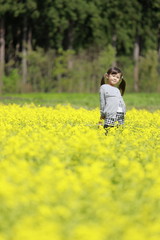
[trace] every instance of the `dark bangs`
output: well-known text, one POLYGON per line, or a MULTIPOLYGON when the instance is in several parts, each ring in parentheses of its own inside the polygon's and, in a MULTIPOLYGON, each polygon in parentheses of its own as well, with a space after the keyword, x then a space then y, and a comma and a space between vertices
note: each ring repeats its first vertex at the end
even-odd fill
POLYGON ((109 74, 116 74, 120 72, 114 71, 109 74))
POLYGON ((116 67, 114 67, 110 68, 107 72, 108 76, 110 74, 114 74, 121 73, 122 75, 122 73, 120 69, 116 67))

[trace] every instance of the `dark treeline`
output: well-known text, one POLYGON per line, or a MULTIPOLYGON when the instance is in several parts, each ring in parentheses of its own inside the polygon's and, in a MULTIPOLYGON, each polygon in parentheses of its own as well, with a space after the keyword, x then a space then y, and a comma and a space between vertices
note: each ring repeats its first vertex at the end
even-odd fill
POLYGON ((160 91, 160 69, 159 65, 160 61, 160 0, 71 0, 0 0, 0 92, 29 92, 33 91, 40 92, 61 91, 72 92, 96 92, 99 86, 100 79, 109 67, 115 65, 122 68, 123 72, 128 84, 128 91, 160 91))

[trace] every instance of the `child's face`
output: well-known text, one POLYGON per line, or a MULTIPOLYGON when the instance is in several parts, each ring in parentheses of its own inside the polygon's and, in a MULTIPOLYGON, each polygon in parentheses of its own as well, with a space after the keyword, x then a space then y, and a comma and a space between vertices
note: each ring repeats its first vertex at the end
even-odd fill
POLYGON ((119 83, 119 82, 121 79, 121 73, 112 73, 108 75, 107 76, 108 84, 112 86, 114 86, 119 83))

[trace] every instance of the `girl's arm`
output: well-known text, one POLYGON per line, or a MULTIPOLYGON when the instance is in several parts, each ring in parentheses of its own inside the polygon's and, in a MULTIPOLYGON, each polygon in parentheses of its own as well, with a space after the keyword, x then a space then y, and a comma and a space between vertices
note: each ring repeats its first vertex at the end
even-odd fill
POLYGON ((100 88, 100 120, 104 119, 105 117, 104 108, 105 110, 105 96, 104 91, 102 85, 100 88))
POLYGON ((98 123, 98 126, 102 126, 103 124, 103 120, 105 117, 104 108, 105 110, 105 97, 103 88, 101 85, 100 90, 100 119, 98 123))
POLYGON ((126 112, 126 107, 125 103, 123 99, 123 96, 122 98, 123 109, 124 115, 126 112))

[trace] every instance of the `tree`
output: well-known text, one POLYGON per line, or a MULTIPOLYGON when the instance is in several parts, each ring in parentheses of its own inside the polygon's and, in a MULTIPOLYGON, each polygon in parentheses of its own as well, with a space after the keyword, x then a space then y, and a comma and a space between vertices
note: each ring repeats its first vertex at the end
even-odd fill
MULTIPOLYGON (((76 51, 74 57, 67 58, 67 66, 71 69, 73 65, 73 59, 78 58, 82 49, 83 55, 89 54, 88 58, 86 56, 86 61, 88 60, 90 65, 94 64, 95 60, 108 45, 112 45, 117 58, 120 61, 123 57, 128 58, 130 63, 134 65, 134 81, 133 83, 135 91, 139 91, 139 65, 140 57, 145 55, 149 49, 158 50, 160 56, 160 27, 159 23, 160 13, 160 0, 135 0, 131 1, 125 0, 69 0, 47 0, 43 1, 35 0, 0 0, 0 89, 2 89, 2 76, 4 73, 4 65, 7 78, 14 68, 20 70, 22 77, 22 91, 25 91, 27 83, 28 62, 27 62, 29 48, 36 52, 39 47, 44 50, 44 54, 49 52, 50 54, 55 53, 51 57, 54 61, 57 56, 59 60, 59 48, 65 51, 70 50, 76 51)), ((123 60, 124 70, 125 72, 125 64, 123 60)), ((118 61, 114 63, 121 65, 118 61)), ((103 53, 107 56, 107 51, 103 53)), ((94 87, 89 89, 95 89, 94 87)))
POLYGON ((6 15, 10 9, 12 2, 11 0, 6 0, 5 2, 2 0, 0 0, 0 7, 1 5, 0 10, 0 93, 2 93, 3 79, 4 72, 5 60, 5 19, 6 15))
POLYGON ((0 93, 2 93, 3 79, 2 81, 4 73, 5 55, 5 30, 4 23, 4 19, 2 16, 0 19, 0 93))
POLYGON ((37 9, 37 5, 36 0, 23 0, 20 4, 18 1, 14 3, 14 8, 13 6, 14 11, 13 13, 15 17, 17 17, 21 20, 22 24, 21 26, 22 38, 22 76, 21 91, 24 92, 26 88, 27 82, 27 60, 28 42, 28 38, 29 40, 29 45, 31 49, 31 38, 30 40, 28 36, 31 36, 31 25, 29 29, 29 23, 31 24, 32 18, 33 18, 37 17, 38 13, 37 9))

